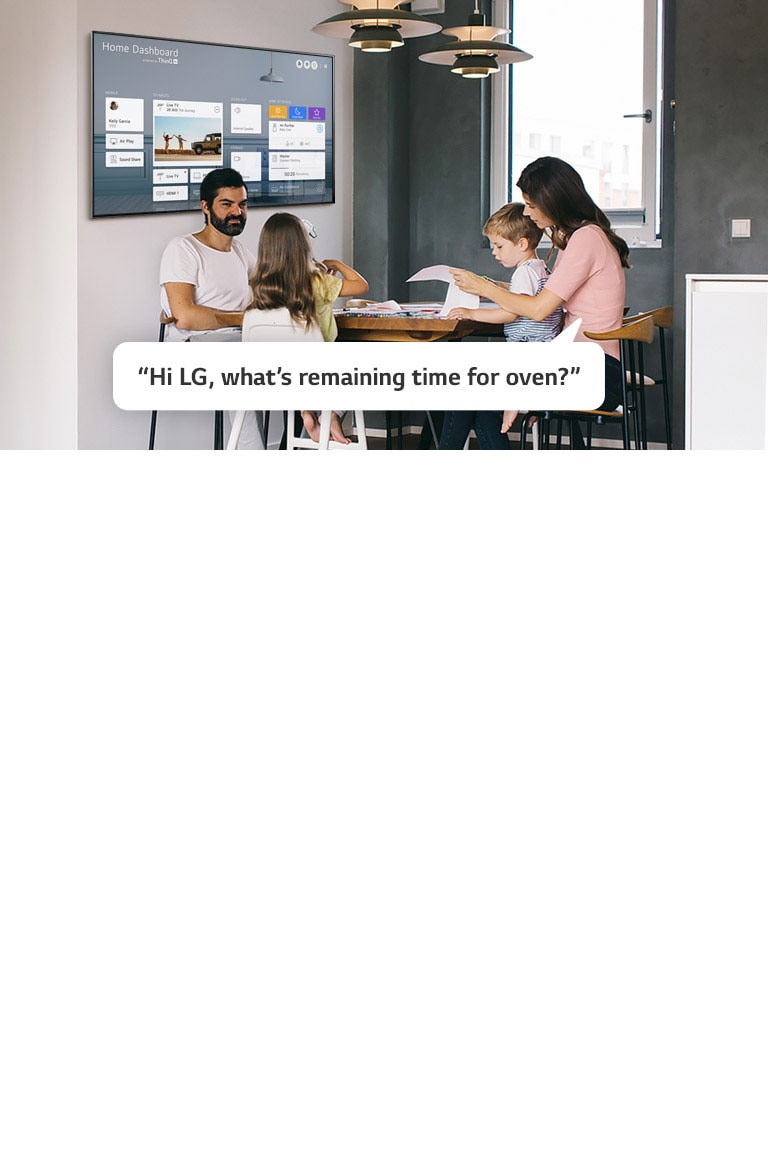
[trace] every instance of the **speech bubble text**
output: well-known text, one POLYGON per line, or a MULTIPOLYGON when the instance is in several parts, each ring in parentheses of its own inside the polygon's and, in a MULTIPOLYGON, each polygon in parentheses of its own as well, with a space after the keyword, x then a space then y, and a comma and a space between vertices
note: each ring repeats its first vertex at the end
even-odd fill
POLYGON ((301 342, 250 343, 202 342, 124 343, 116 348, 113 361, 113 394, 116 405, 125 410, 207 410, 360 409, 379 410, 444 409, 487 410, 529 409, 581 410, 598 408, 604 400, 604 357, 600 347, 585 342, 553 347, 547 343, 301 342))

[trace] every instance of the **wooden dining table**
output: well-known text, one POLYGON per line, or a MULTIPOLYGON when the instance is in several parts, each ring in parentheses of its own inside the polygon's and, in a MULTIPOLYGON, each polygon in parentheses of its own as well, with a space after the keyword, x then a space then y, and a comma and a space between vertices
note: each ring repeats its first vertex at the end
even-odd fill
POLYGON ((409 313, 373 314, 340 311, 335 314, 338 330, 338 341, 371 341, 426 342, 456 340, 473 335, 487 334, 491 336, 502 331, 498 325, 459 319, 441 318, 437 315, 413 315, 409 313))
MULTIPOLYGON (((504 332, 498 324, 438 317, 438 311, 429 312, 429 307, 416 303, 403 305, 403 312, 384 313, 376 311, 340 311, 335 314, 339 341, 409 342, 418 343, 458 340, 471 336, 494 336, 504 332)), ((430 441, 438 445, 443 416, 426 412, 426 421, 423 426, 418 449, 428 449, 430 441)), ((386 411, 387 448, 392 448, 392 414, 386 411)), ((398 448, 403 449, 402 413, 397 413, 398 448)))

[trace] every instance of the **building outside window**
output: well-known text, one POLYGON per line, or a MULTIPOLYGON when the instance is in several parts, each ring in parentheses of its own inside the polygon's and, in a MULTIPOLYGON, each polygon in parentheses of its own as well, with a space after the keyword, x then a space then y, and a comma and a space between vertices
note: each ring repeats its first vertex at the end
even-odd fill
MULTIPOLYGON (((661 85, 661 0, 586 0, 575 10, 571 0, 516 0, 512 15, 509 4, 497 2, 495 20, 513 22, 513 43, 533 54, 534 60, 510 66, 504 88, 497 89, 497 117, 506 115, 506 132, 508 200, 521 198, 515 181, 526 164, 542 153, 541 142, 550 145, 551 153, 568 161, 579 171, 589 192, 632 246, 660 245, 660 131, 662 100, 661 85)), ((503 140, 503 125, 495 135, 495 146, 503 140)))

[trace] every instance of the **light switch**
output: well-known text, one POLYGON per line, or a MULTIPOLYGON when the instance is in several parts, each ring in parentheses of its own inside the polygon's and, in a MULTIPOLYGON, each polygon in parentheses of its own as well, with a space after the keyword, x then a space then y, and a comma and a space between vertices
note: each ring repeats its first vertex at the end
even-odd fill
POLYGON ((731 238, 747 238, 751 237, 751 219, 731 219, 731 238))

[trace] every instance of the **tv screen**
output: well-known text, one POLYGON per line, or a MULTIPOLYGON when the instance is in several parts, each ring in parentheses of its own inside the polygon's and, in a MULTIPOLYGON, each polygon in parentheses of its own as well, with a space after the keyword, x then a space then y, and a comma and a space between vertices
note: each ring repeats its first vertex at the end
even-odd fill
POLYGON ((231 167, 241 172, 248 190, 248 206, 290 206, 334 201, 333 108, 333 56, 96 32, 92 36, 93 140, 92 213, 94 217, 196 210, 199 206, 199 185, 206 173, 216 167, 231 167))

